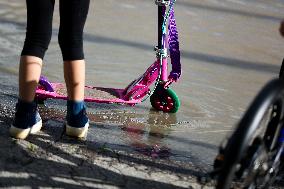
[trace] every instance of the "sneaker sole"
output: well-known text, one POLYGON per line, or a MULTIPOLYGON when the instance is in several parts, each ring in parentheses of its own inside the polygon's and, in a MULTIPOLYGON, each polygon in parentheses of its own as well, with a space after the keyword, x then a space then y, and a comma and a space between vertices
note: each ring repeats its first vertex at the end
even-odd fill
POLYGON ((89 121, 88 123, 86 123, 84 127, 80 128, 73 127, 68 125, 67 123, 66 125, 66 135, 73 137, 82 138, 86 137, 87 135, 89 125, 89 121))
POLYGON ((42 120, 40 120, 40 121, 36 123, 36 124, 32 126, 30 133, 31 134, 35 134, 41 130, 42 126, 42 120))
POLYGON ((41 120, 30 128, 24 129, 18 128, 13 125, 11 126, 9 130, 10 134, 11 137, 19 139, 23 139, 28 138, 26 137, 30 134, 34 134, 41 130, 42 124, 42 120, 41 120))

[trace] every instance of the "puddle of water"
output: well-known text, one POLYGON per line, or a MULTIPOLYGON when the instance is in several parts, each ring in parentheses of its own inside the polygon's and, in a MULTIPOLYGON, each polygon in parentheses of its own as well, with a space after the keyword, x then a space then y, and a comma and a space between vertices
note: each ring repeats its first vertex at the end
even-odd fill
MULTIPOLYGON (((194 3, 190 1, 178 1, 176 8, 176 16, 179 29, 183 71, 182 79, 173 87, 181 100, 181 108, 177 114, 165 114, 152 111, 149 101, 137 105, 133 107, 114 105, 88 104, 88 111, 91 122, 88 140, 99 145, 106 144, 114 149, 140 153, 155 158, 169 158, 184 161, 200 160, 209 163, 216 152, 216 147, 220 142, 233 127, 258 91, 270 78, 275 76, 283 56, 284 48, 281 37, 277 34, 278 24, 274 21, 280 18, 280 12, 284 11, 283 1, 276 0, 270 1, 255 1, 235 0, 225 1, 215 0, 194 3)), ((87 65, 88 69, 86 76, 88 85, 123 88, 131 81, 140 75, 155 59, 155 55, 152 49, 156 42, 156 7, 150 2, 127 0, 118 7, 113 4, 95 0, 95 6, 91 5, 89 17, 86 27, 86 41, 85 45, 87 65)), ((25 2, 16 0, 0 0, 0 43, 0 61, 1 83, 13 86, 15 91, 10 90, 6 93, 15 94, 17 89, 17 76, 18 59, 24 38, 25 20, 25 2), (9 74, 5 78, 2 73, 9 74)), ((58 8, 56 8, 55 16, 54 35, 45 59, 45 66, 43 72, 52 81, 63 81, 60 50, 58 46, 56 37, 58 25, 58 8)), ((42 115, 50 127, 62 127, 65 116, 65 101, 48 101, 49 109, 41 110, 42 115)))

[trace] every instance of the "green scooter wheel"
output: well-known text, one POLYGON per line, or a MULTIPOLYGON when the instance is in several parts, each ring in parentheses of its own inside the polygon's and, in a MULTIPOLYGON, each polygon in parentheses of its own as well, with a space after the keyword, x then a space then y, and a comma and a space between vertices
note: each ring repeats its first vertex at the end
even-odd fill
POLYGON ((180 106, 180 101, 176 93, 171 89, 170 88, 166 89, 161 85, 158 85, 153 94, 151 95, 150 100, 152 107, 157 110, 160 111, 171 113, 176 113, 178 110, 180 106))

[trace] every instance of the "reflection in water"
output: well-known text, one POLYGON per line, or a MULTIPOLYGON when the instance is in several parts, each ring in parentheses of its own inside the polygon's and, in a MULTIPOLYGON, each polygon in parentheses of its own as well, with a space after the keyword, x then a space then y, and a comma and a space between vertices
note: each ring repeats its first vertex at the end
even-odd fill
POLYGON ((149 114, 148 117, 147 124, 135 121, 129 117, 128 118, 121 128, 124 132, 127 141, 136 151, 145 155, 149 156, 153 158, 167 158, 172 155, 171 151, 164 142, 163 139, 170 134, 170 128, 173 123, 176 123, 176 118, 175 114, 168 114, 163 113, 159 114, 149 114))
POLYGON ((119 127, 122 132, 119 134, 121 139, 129 146, 135 151, 153 158, 169 158, 172 154, 165 141, 171 130, 171 126, 177 124, 177 119, 175 114, 170 114, 159 112, 149 111, 148 114, 142 113, 136 113, 125 111, 108 111, 102 112, 102 111, 97 114, 88 114, 91 121, 95 121, 97 123, 109 124, 114 125, 119 127))
MULTIPOLYGON (((128 146, 137 152, 150 157, 155 158, 169 158, 172 154, 170 149, 165 142, 167 138, 171 131, 171 126, 177 124, 177 119, 175 114, 170 114, 150 111, 148 115, 123 111, 108 111, 106 112, 99 112, 98 114, 88 113, 89 118, 91 123, 97 124, 98 123, 106 123, 114 125, 118 127, 119 134, 124 142, 128 146)), ((66 112, 62 110, 55 108, 48 108, 45 106, 40 106, 39 111, 46 126, 50 127, 48 130, 52 128, 56 129, 63 124, 57 124, 59 123, 64 123, 65 117, 66 112)))

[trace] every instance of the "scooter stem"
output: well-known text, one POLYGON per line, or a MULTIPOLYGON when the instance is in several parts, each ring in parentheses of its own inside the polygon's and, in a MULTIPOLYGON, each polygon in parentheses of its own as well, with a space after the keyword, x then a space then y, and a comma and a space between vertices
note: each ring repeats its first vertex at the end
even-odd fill
POLYGON ((167 49, 166 44, 167 37, 165 33, 163 33, 162 27, 164 22, 164 18, 166 13, 166 5, 164 4, 160 4, 162 5, 158 5, 158 53, 157 58, 161 65, 161 76, 160 80, 166 82, 168 78, 167 67, 167 49))

